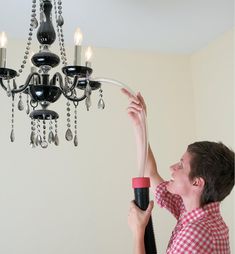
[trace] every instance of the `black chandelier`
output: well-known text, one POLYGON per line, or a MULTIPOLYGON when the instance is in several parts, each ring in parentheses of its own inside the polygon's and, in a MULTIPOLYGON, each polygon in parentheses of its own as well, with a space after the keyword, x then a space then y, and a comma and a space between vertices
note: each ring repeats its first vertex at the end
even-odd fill
POLYGON ((36 0, 32 0, 32 6, 29 33, 24 56, 22 63, 18 71, 6 67, 6 45, 7 39, 4 31, 0 35, 0 84, 7 94, 12 100, 11 130, 10 137, 12 143, 15 139, 14 127, 15 107, 15 95, 19 93, 19 99, 17 106, 20 111, 25 110, 31 119, 31 123, 30 146, 37 147, 47 148, 49 144, 59 145, 58 128, 58 121, 59 116, 57 112, 48 109, 50 104, 54 103, 63 95, 67 100, 66 106, 67 116, 67 129, 65 135, 66 141, 73 141, 74 145, 78 146, 77 129, 77 107, 79 102, 84 100, 88 111, 91 106, 91 94, 93 90, 99 90, 99 95, 98 108, 104 109, 105 105, 101 87, 101 82, 93 80, 91 77, 92 71, 90 59, 92 52, 90 47, 87 48, 85 65, 81 65, 81 43, 82 35, 79 29, 75 32, 75 56, 73 65, 68 65, 64 41, 63 27, 64 21, 62 14, 62 0, 45 0, 39 0, 39 12, 37 15, 37 5, 36 0), (37 29, 37 39, 39 43, 39 52, 32 55, 31 60, 33 65, 24 85, 17 86, 16 80, 22 73, 27 61, 30 57, 33 32, 37 29), (56 35, 58 39, 60 51, 60 57, 54 53, 50 51, 50 46, 56 41, 56 35), (62 62, 62 73, 56 72, 51 78, 49 72, 60 64, 62 62), (71 105, 74 104, 74 133, 71 129, 71 105), (56 32, 53 25, 52 10, 54 8, 54 15, 56 23, 56 32), (22 96, 26 97, 26 106, 24 106, 22 96))

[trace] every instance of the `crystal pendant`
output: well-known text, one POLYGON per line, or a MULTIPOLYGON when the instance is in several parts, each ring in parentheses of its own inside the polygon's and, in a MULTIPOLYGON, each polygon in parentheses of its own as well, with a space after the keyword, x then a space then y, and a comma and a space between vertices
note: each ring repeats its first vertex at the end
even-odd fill
POLYGON ((54 141, 55 145, 58 146, 59 144, 59 139, 57 134, 55 134, 54 141))
POLYGON ((12 96, 11 88, 9 83, 8 82, 7 89, 7 96, 10 97, 12 96))
POLYGON ((12 142, 14 142, 15 138, 14 130, 12 129, 10 136, 11 143, 12 142))
POLYGON ((55 137, 53 132, 51 130, 48 135, 48 142, 50 143, 54 143, 55 141, 55 137))
POLYGON ((98 109, 104 109, 105 108, 105 104, 103 99, 101 97, 98 102, 98 109))
POLYGON ((71 141, 73 138, 73 134, 70 128, 68 128, 66 132, 65 137, 67 141, 71 141))
POLYGON ((38 26, 38 22, 35 16, 32 21, 32 26, 35 30, 38 26))
POLYGON ((41 147, 45 149, 46 148, 48 147, 48 142, 45 140, 44 139, 41 143, 41 147))
POLYGON ((30 108, 28 104, 27 105, 26 110, 26 114, 29 114, 30 112, 30 108))
POLYGON ((35 145, 37 146, 41 144, 42 140, 40 135, 38 135, 36 136, 35 145))
POLYGON ((33 144, 30 140, 30 144, 31 148, 35 148, 36 147, 34 142, 33 144))
POLYGON ((91 89, 92 90, 90 85, 89 82, 88 82, 85 89, 85 93, 87 97, 89 97, 91 93, 91 89))
POLYGON ((24 105, 22 100, 20 99, 18 103, 18 110, 23 111, 24 109, 24 105))
POLYGON ((78 140, 77 135, 75 135, 74 140, 74 146, 78 146, 78 140))
POLYGON ((17 87, 16 82, 14 78, 13 81, 13 89, 15 89, 16 91, 17 87))
POLYGON ((61 26, 59 27, 63 26, 64 22, 64 20, 62 16, 63 15, 59 15, 57 21, 58 26, 61 26))
POLYGON ((30 143, 34 144, 36 140, 35 139, 35 134, 32 130, 30 137, 30 143))
POLYGON ((89 110, 89 109, 91 106, 91 100, 89 95, 87 98, 86 96, 85 103, 86 106, 88 112, 89 110))

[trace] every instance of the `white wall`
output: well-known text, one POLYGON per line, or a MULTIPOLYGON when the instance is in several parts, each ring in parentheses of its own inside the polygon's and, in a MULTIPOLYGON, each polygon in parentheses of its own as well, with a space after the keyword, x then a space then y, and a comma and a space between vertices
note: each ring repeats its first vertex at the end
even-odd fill
MULTIPOLYGON (((57 103, 57 107, 51 107, 58 111, 61 119, 59 123, 61 140, 59 147, 32 150, 29 145, 30 122, 22 112, 16 112, 16 140, 14 144, 9 143, 11 103, 2 90, 0 103, 1 109, 1 119, 2 130, 0 134, 1 162, 2 166, 0 172, 0 253, 9 254, 31 254, 104 253, 132 253, 132 237, 127 224, 127 217, 130 200, 134 198, 131 186, 131 178, 137 174, 135 143, 131 125, 125 110, 129 101, 120 93, 119 88, 107 85, 103 88, 106 108, 103 112, 98 111, 94 105, 90 112, 86 112, 85 107, 82 103, 79 107, 79 146, 75 148, 64 140, 66 112, 65 107, 66 100, 57 103)), ((94 76, 105 76, 119 80, 127 84, 135 91, 141 91, 148 105, 148 121, 150 142, 158 161, 159 169, 165 179, 169 177, 169 165, 179 160, 187 145, 201 135, 197 134, 200 128, 196 122, 194 102, 200 95, 194 97, 193 90, 191 69, 196 70, 193 57, 186 55, 174 55, 106 49, 95 49, 95 57, 93 61, 94 76)), ((164 254, 175 221, 168 213, 156 206, 153 217, 159 254, 164 254)), ((8 65, 16 68, 20 63, 17 56, 24 50, 24 43, 17 41, 12 41, 9 46, 8 53, 8 65)), ((99 94, 93 94, 93 104, 97 103, 99 94)), ((68 52, 70 60, 73 54, 71 46, 68 52)), ((230 226, 232 217, 225 217, 230 226)), ((223 128, 216 136, 224 135, 223 128)), ((196 110, 198 117, 200 112, 196 110)))

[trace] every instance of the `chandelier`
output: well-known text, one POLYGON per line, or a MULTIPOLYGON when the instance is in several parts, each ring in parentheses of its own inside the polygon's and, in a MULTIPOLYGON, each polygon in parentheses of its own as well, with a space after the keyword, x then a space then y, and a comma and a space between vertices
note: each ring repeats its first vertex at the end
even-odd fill
POLYGON ((98 109, 104 109, 105 107, 101 86, 101 81, 92 79, 91 76, 92 72, 91 63, 92 50, 89 46, 85 53, 86 62, 83 66, 81 62, 81 48, 82 34, 79 28, 77 29, 74 38, 75 43, 74 54, 74 61, 73 65, 68 65, 63 31, 64 20, 62 14, 62 0, 39 0, 39 13, 37 13, 37 5, 36 0, 32 0, 32 4, 31 15, 28 38, 22 63, 18 71, 6 67, 6 48, 7 38, 5 32, 0 32, 0 85, 11 99, 11 126, 10 139, 13 143, 15 139, 14 123, 15 113, 15 104, 20 111, 25 110, 31 120, 30 146, 37 147, 47 148, 49 144, 59 145, 58 126, 58 122, 59 114, 55 111, 49 109, 50 104, 57 102, 62 96, 67 99, 66 107, 67 121, 67 129, 65 135, 66 141, 73 141, 74 146, 78 146, 77 129, 77 109, 79 101, 84 101, 88 111, 91 106, 91 95, 93 91, 98 90, 99 92, 98 109), (22 73, 29 58, 33 64, 24 85, 17 86, 17 79, 22 73), (37 28, 37 39, 39 43, 39 49, 38 53, 32 53, 31 48, 33 33, 37 28), (58 37, 60 56, 50 51, 50 47, 58 37), (50 74, 51 70, 59 65, 62 62, 62 73, 58 72, 50 74), (74 106, 74 119, 73 123, 74 131, 72 131, 71 114, 71 107, 74 106), (19 99, 16 103, 16 94, 19 94, 19 99), (55 29, 53 25, 53 20, 55 21, 55 29))

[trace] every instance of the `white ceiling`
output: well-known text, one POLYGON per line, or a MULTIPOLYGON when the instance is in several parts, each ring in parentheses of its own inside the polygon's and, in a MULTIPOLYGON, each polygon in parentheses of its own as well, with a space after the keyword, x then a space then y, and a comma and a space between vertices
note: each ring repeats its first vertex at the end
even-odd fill
MULTIPOLYGON (((77 26, 81 28, 84 38, 84 45, 91 45, 99 47, 122 48, 144 50, 151 50, 165 52, 188 53, 196 50, 202 47, 234 26, 234 0, 63 0, 63 14, 65 21, 64 29, 66 42, 69 44, 73 43, 73 34, 77 26)), ((0 22, 0 31, 6 31, 9 38, 26 38, 30 19, 31 0, 0 0, 1 7, 0 22)))

